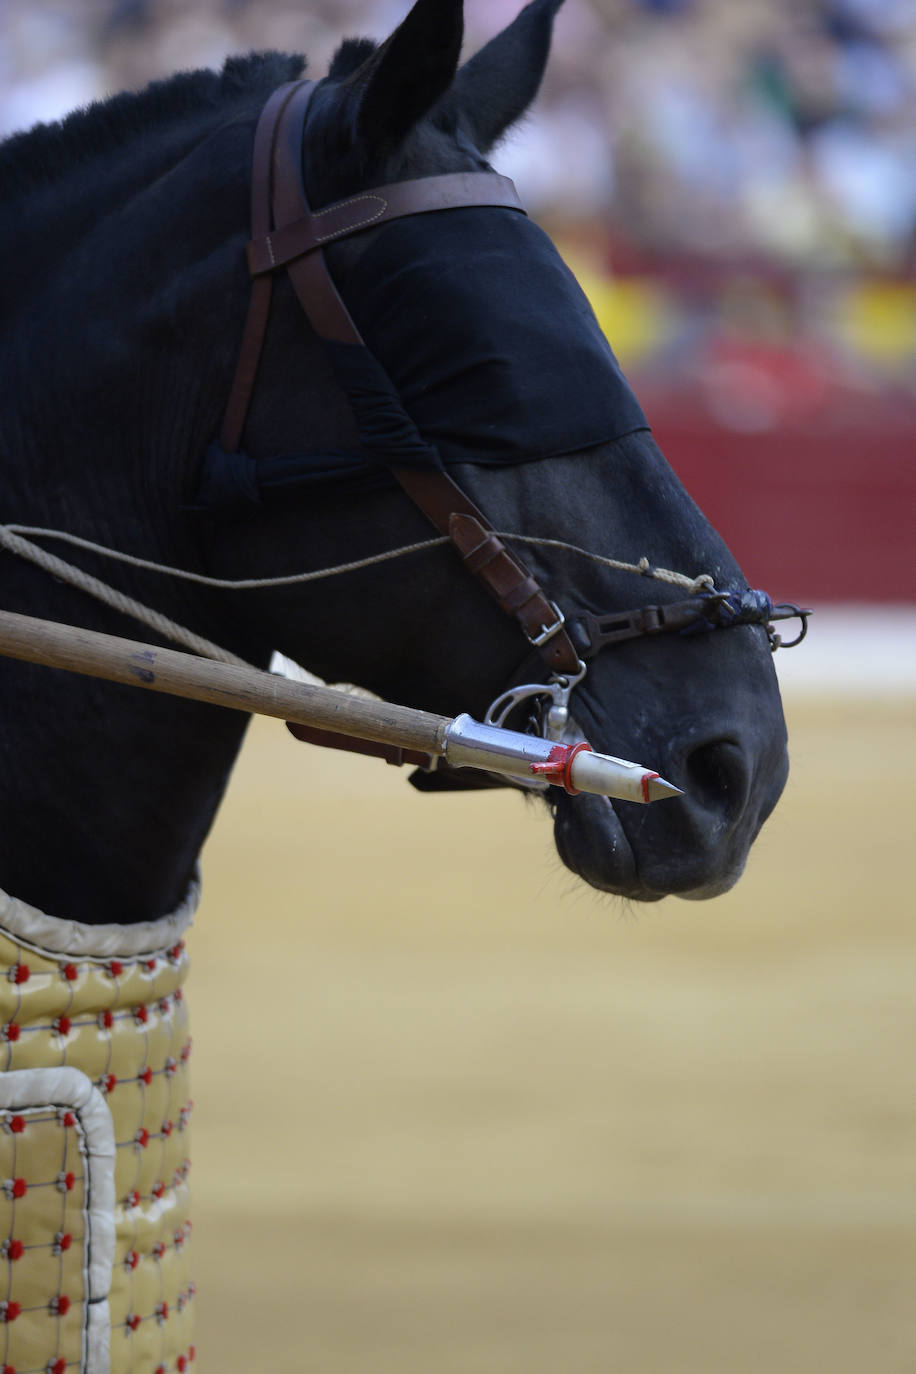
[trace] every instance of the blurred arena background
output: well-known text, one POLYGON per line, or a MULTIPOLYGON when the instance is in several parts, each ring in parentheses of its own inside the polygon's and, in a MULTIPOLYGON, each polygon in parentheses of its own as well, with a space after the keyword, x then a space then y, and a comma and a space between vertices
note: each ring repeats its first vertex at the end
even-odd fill
MULTIPOLYGON (((765 583, 774 594, 827 601, 912 603, 916 596, 912 515, 916 486, 912 455, 916 410, 916 10, 915 0, 568 0, 557 21, 554 54, 537 112, 506 142, 498 161, 576 268, 665 448, 700 505, 727 534, 752 583, 765 583)), ((6 0, 0 7, 0 133, 186 67, 220 64, 227 53, 269 47, 309 52, 312 73, 321 74, 343 34, 385 35, 407 11, 404 0, 6 0)), ((518 0, 467 0, 468 48, 476 47, 518 12, 518 0)))
MULTIPOLYGON (((277 725, 257 721, 207 852, 190 1001, 196 1029, 195 1161, 200 1363, 204 1369, 372 1374, 607 1374, 903 1374, 916 1368, 916 1075, 914 1071, 916 928, 910 869, 916 739, 916 2, 906 0, 566 0, 539 109, 496 157, 579 274, 675 469, 735 550, 752 583, 818 608, 805 651, 781 656, 794 775, 737 891, 711 904, 631 910, 576 887, 553 856, 548 823, 512 796, 419 798, 393 769, 296 747, 277 725)), ((406 13, 408 0, 1 0, 0 131, 9 132, 126 87, 254 47, 306 51, 318 76, 342 35, 384 36, 406 13)), ((519 0, 467 0, 469 50, 515 16, 519 0)))

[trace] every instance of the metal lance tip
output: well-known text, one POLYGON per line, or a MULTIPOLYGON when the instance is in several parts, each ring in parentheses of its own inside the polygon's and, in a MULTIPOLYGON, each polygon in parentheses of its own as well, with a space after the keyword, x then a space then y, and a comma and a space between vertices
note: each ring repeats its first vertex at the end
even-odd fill
POLYGON ((536 779, 546 784, 561 787, 573 795, 583 792, 644 804, 684 794, 652 770, 630 761, 594 752, 585 741, 567 745, 477 722, 463 714, 450 723, 445 734, 445 756, 448 763, 457 767, 474 767, 522 779, 536 779))
POLYGON ((648 801, 657 801, 685 795, 684 791, 660 777, 654 777, 647 783, 648 801))

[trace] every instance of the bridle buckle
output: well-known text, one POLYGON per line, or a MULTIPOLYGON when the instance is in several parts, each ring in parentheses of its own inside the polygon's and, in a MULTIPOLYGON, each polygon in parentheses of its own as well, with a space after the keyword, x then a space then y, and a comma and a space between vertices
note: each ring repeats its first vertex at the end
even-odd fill
POLYGON ((540 633, 533 635, 526 632, 526 637, 532 646, 540 648, 563 629, 566 623, 566 617, 555 602, 549 601, 549 605, 555 616, 555 622, 548 626, 542 624, 540 633))

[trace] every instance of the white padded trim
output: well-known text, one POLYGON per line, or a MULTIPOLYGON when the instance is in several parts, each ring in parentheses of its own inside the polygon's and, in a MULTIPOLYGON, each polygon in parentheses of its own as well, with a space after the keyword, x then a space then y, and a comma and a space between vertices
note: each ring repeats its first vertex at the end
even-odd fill
POLYGON ((138 957, 167 949, 178 941, 190 926, 200 899, 200 877, 197 871, 181 904, 176 911, 155 921, 124 924, 91 925, 48 915, 0 889, 0 926, 16 939, 40 952, 50 952, 74 958, 100 959, 138 957))
POLYGON ((111 1323, 108 1301, 95 1302, 88 1310, 88 1322, 86 1330, 86 1357, 85 1374, 110 1374, 110 1353, 111 1323))
POLYGON ((84 1313, 84 1374, 109 1374, 110 1322, 107 1303, 115 1249, 115 1165, 116 1149, 111 1112, 104 1098, 84 1073, 72 1067, 15 1070, 0 1074, 0 1109, 21 1111, 69 1108, 74 1112, 88 1180, 84 1207, 86 1240, 83 1253, 84 1280, 88 1301, 84 1313))

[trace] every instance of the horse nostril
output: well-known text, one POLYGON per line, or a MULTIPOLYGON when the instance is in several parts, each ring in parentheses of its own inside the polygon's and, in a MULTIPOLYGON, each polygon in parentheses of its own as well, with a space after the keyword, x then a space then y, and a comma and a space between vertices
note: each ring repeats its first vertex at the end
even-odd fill
POLYGON ((685 789, 692 800, 709 807, 721 808, 734 815, 742 810, 748 796, 749 774, 744 752, 735 741, 719 739, 697 746, 690 751, 685 760, 685 789))

